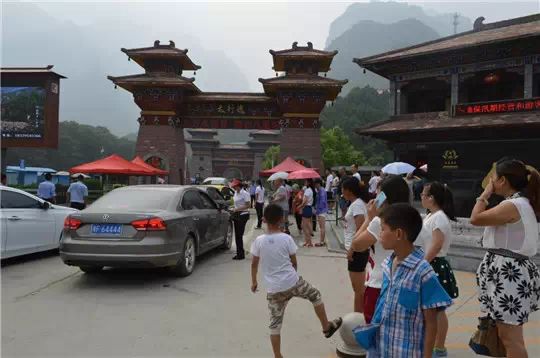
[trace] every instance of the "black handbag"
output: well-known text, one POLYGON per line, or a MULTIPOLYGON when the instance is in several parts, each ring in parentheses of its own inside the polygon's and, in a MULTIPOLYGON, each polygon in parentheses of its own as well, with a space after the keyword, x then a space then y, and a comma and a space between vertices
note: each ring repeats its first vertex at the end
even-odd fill
POLYGON ((506 357, 506 350, 498 335, 498 331, 495 320, 488 316, 483 317, 479 317, 479 324, 477 330, 470 339, 469 346, 476 354, 493 357, 506 357))

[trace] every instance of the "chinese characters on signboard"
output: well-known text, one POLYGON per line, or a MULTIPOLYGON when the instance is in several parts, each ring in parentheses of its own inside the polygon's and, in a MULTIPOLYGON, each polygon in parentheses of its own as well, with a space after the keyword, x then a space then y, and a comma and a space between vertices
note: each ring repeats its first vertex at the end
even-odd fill
POLYGON ((505 113, 524 112, 540 110, 540 98, 533 98, 535 99, 514 100, 510 101, 492 102, 483 104, 479 103, 475 104, 459 104, 455 106, 455 116, 464 115, 470 115, 494 113, 505 113))
POLYGON ((270 104, 266 105, 221 103, 196 103, 187 105, 187 111, 186 115, 191 116, 218 116, 222 117, 231 116, 237 117, 242 116, 272 117, 277 115, 277 108, 270 104))

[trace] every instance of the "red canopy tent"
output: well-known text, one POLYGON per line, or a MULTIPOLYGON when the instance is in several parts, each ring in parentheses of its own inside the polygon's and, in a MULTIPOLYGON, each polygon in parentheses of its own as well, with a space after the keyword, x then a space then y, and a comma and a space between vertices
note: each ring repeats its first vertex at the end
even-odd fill
POLYGON ((71 168, 69 173, 82 173, 105 174, 127 175, 140 176, 147 176, 156 175, 154 171, 131 162, 115 154, 111 155, 111 156, 88 163, 82 164, 71 168))
POLYGON ((308 169, 306 167, 297 162, 292 158, 291 157, 287 157, 286 159, 279 164, 272 168, 260 172, 261 177, 262 176, 269 176, 277 172, 286 172, 288 173, 300 170, 308 169))
POLYGON ((141 157, 137 156, 130 162, 147 169, 153 171, 155 175, 168 175, 169 173, 168 171, 162 170, 151 165, 145 162, 141 157))

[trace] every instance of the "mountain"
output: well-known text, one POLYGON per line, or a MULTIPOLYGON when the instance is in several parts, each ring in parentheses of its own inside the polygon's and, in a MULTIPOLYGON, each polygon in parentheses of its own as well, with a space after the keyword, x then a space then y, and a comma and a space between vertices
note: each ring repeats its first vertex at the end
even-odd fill
MULTIPOLYGON (((194 37, 180 32, 159 30, 136 23, 136 19, 124 16, 116 16, 112 19, 106 19, 82 26, 55 18, 33 3, 25 2, 10 2, 2 4, 2 51, 1 62, 4 67, 17 67, 24 66, 43 67, 49 64, 55 65, 54 70, 68 78, 61 81, 60 120, 105 126, 115 133, 122 135, 138 130, 137 120, 140 109, 134 104, 131 93, 119 88, 115 91, 112 83, 107 79, 107 75, 119 76, 140 73, 145 71, 133 62, 129 62, 126 56, 121 52, 119 48, 142 47, 152 46, 154 40, 159 39, 163 42, 173 39, 179 48, 189 48, 189 54, 194 62, 203 67, 197 72, 195 84, 204 91, 230 91, 248 87, 247 81, 239 67, 220 51, 207 50, 200 45, 201 41, 194 37)), ((189 78, 193 73, 185 73, 189 78)))
MULTIPOLYGON (((429 15, 422 7, 401 2, 391 2, 372 1, 367 3, 355 3, 349 6, 345 12, 331 23, 326 45, 329 46, 332 41, 340 36, 356 24, 365 20, 369 20, 383 24, 389 24, 410 18, 414 18, 434 29, 442 36, 450 35, 454 33, 453 20, 454 22, 454 13, 436 13, 430 10, 429 15)), ((472 29, 472 23, 470 19, 461 15, 458 19, 457 32, 467 31, 472 29)))
POLYGON ((406 19, 390 24, 383 24, 368 20, 364 20, 359 22, 332 41, 326 49, 339 51, 332 64, 332 69, 328 76, 339 79, 348 79, 349 82, 342 93, 346 94, 351 88, 369 85, 376 88, 388 88, 388 80, 369 72, 364 74, 362 69, 356 64, 352 62, 353 58, 360 58, 419 43, 436 39, 440 35, 434 30, 417 19, 406 19))

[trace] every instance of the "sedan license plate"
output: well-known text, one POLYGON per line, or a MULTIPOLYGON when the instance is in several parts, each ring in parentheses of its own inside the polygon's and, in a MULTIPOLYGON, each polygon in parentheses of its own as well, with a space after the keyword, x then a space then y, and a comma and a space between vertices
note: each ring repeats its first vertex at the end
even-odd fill
POLYGON ((91 230, 92 234, 105 235, 121 235, 122 233, 122 226, 124 225, 118 224, 92 224, 91 226, 91 230))

